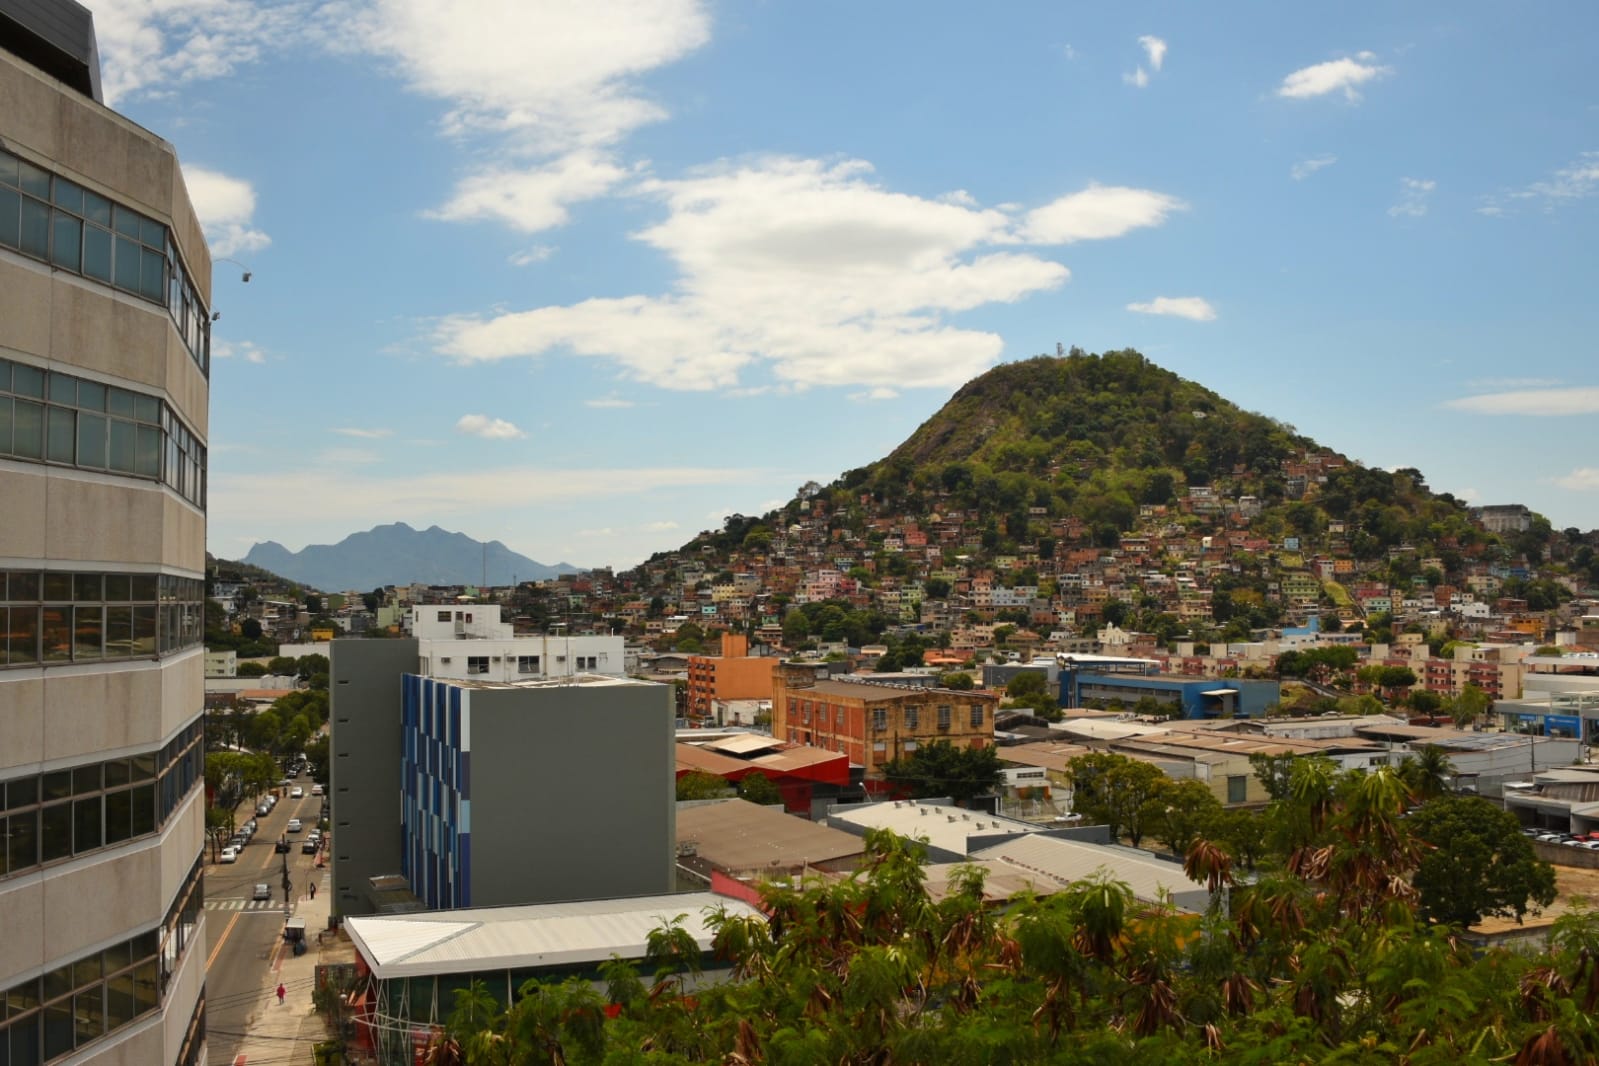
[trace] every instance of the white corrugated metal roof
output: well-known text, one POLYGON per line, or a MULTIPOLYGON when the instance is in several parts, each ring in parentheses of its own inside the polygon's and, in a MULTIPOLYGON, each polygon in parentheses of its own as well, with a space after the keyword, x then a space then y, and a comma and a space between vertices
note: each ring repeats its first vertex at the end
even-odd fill
POLYGON ((1210 897, 1203 884, 1190 880, 1179 863, 1164 861, 1127 848, 1104 846, 1034 834, 1022 837, 973 853, 973 858, 1002 860, 1020 868, 1042 874, 1062 883, 1080 882, 1103 868, 1113 879, 1126 883, 1137 899, 1156 902, 1163 891, 1169 892, 1176 906, 1193 911, 1203 911, 1210 897))
POLYGON ((909 839, 925 837, 929 846, 953 854, 968 855, 968 837, 1010 833, 1037 833, 1041 827, 1032 824, 968 809, 922 801, 908 800, 830 807, 826 820, 831 825, 846 822, 859 826, 890 830, 909 839))
POLYGON ((425 975, 582 964, 603 961, 613 956, 642 958, 649 933, 680 914, 686 915, 682 927, 707 951, 712 937, 705 916, 720 907, 735 915, 758 916, 759 912, 743 902, 707 892, 642 897, 350 918, 344 923, 359 951, 378 979, 425 975))

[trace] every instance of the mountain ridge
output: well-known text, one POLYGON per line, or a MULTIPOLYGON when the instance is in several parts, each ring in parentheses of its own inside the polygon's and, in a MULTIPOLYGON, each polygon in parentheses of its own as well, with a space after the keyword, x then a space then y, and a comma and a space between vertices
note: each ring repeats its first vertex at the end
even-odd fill
POLYGON ((434 525, 420 531, 403 522, 393 522, 350 534, 335 544, 312 544, 294 553, 278 542, 269 540, 255 543, 241 561, 323 591, 376 588, 384 585, 418 583, 444 585, 509 585, 515 581, 542 580, 581 569, 568 563, 544 564, 511 550, 501 540, 483 541, 434 525))

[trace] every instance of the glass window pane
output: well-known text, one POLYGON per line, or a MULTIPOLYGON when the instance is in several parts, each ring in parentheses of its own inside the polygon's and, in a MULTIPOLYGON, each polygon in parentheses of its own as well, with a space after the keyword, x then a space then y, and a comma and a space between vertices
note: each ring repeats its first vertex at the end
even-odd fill
POLYGON ((138 781, 146 781, 152 779, 155 774, 156 757, 153 752, 133 756, 130 761, 132 770, 133 780, 138 781))
POLYGON ((47 862, 70 856, 72 849, 72 814, 70 802, 43 807, 41 822, 41 860, 47 862))
POLYGON ((78 661, 89 661, 104 658, 103 633, 104 608, 98 605, 93 607, 81 606, 75 607, 75 622, 73 660, 78 661))
POLYGON ((12 437, 12 399, 8 396, 0 396, 0 455, 7 455, 11 453, 12 437))
POLYGON ((130 971, 110 979, 107 983, 107 1025, 109 1029, 115 1029, 130 1022, 135 1017, 134 973, 130 971))
POLYGON ((70 771, 53 771, 42 776, 42 798, 48 801, 67 798, 71 795, 72 779, 70 771))
POLYGON ((99 795, 74 802, 74 851, 79 854, 103 847, 102 800, 99 795))
POLYGON ((140 273, 141 249, 137 242, 120 236, 115 239, 115 247, 113 269, 113 279, 116 287, 132 292, 137 292, 139 287, 140 273))
POLYGON ((84 229, 82 274, 105 283, 110 283, 112 279, 112 236, 107 230, 91 225, 84 229))
POLYGON ((42 625, 43 657, 45 662, 61 662, 70 661, 71 647, 71 608, 63 606, 48 606, 41 609, 42 625))
POLYGON ((105 579, 105 598, 107 602, 127 602, 130 598, 130 576, 126 574, 106 574, 105 579))
POLYGON ((83 201, 83 191, 81 187, 67 180, 57 177, 54 183, 53 202, 81 216, 83 201))
POLYGON ((137 239, 140 233, 140 216, 135 212, 120 205, 113 205, 114 228, 118 234, 137 239))
POLYGON ((152 574, 130 574, 131 594, 130 598, 135 602, 143 602, 154 603, 158 596, 158 575, 152 574))
POLYGON ((76 428, 76 411, 52 406, 48 409, 46 458, 57 462, 70 463, 74 461, 76 428))
POLYGON ((141 218, 140 239, 147 245, 159 250, 164 248, 166 241, 166 227, 158 222, 148 218, 141 218))
POLYGON ((18 172, 18 166, 19 160, 14 156, 0 150, 0 184, 16 185, 19 179, 18 172))
POLYGON ((103 197, 89 190, 84 190, 83 194, 84 206, 83 215, 91 221, 109 227, 112 220, 112 210, 110 201, 103 197))
POLYGON ((151 959, 137 967, 135 971, 135 991, 136 1013, 140 1014, 156 1008, 159 1004, 159 989, 157 983, 157 968, 155 960, 151 959))
POLYGON ((96 573, 84 573, 72 575, 73 589, 73 596, 76 601, 97 603, 103 601, 103 575, 96 573))
POLYGON ((15 248, 20 244, 20 212, 21 196, 14 189, 0 188, 0 245, 15 248))
POLYGON ((135 469, 135 426, 131 422, 114 419, 109 421, 109 430, 107 467, 112 470, 125 473, 132 473, 135 469))
POLYGON ((127 791, 109 792, 105 798, 105 844, 110 845, 129 839, 132 833, 131 820, 131 793, 127 791))
POLYGON ((130 783, 130 767, 127 759, 108 760, 103 764, 104 782, 106 788, 113 788, 122 786, 130 783))
POLYGON ((97 763, 90 766, 77 767, 72 772, 74 794, 84 794, 100 790, 102 781, 101 765, 97 763))
POLYGON ((24 458, 38 459, 43 457, 44 408, 41 404, 19 399, 13 404, 13 436, 11 454, 24 458))
POLYGON ((96 469, 104 469, 107 465, 107 420, 101 415, 85 412, 78 415, 77 460, 80 465, 96 469))
POLYGON ((132 806, 132 832, 134 836, 143 835, 154 831, 156 826, 155 810, 156 786, 152 783, 136 787, 130 791, 132 806))
POLYGON ((46 204, 23 196, 21 206, 20 221, 21 225, 19 247, 23 253, 40 259, 47 259, 49 238, 50 210, 46 204))
POLYGON ((77 404, 77 391, 78 379, 70 375, 52 372, 48 377, 48 399, 54 403, 74 408, 77 404))
POLYGON ((148 605, 137 605, 133 608, 134 612, 133 646, 132 651, 135 656, 153 656, 156 652, 157 626, 157 607, 153 604, 148 605))
POLYGON ((161 252, 145 248, 141 254, 141 270, 140 295, 156 301, 163 301, 165 292, 165 259, 161 252))
POLYGON ((105 643, 105 654, 109 657, 124 658, 134 655, 133 626, 133 608, 129 606, 108 606, 106 610, 105 643))
POLYGON ((50 186, 50 176, 48 172, 29 163, 19 159, 18 162, 20 185, 23 191, 43 199, 48 199, 50 186))
POLYGON ((39 661, 39 608, 14 606, 9 611, 9 630, 7 639, 8 651, 7 655, 10 665, 39 661))
POLYGON ((135 472, 141 476, 156 478, 160 477, 162 452, 160 429, 154 426, 138 425, 136 429, 135 472))
POLYGON ((74 1045, 73 1041, 74 1031, 72 1016, 72 1000, 68 998, 45 1008, 43 1023, 44 1033, 44 1054, 46 1061, 71 1052, 74 1045))
POLYGON ((123 389, 112 387, 107 390, 107 402, 106 409, 111 415, 127 418, 132 418, 134 413, 134 401, 133 394, 123 389))
POLYGON ((53 215, 52 262, 59 267, 76 273, 80 271, 82 262, 82 222, 78 218, 57 210, 53 215))
POLYGON ((9 869, 14 872, 37 865, 39 861, 38 846, 38 809, 21 813, 13 812, 7 820, 8 836, 6 841, 9 869))
POLYGON ((74 998, 74 1013, 77 1044, 81 1046, 103 1035, 105 1031, 105 1014, 103 985, 97 984, 90 989, 78 993, 74 998))
POLYGON ((70 601, 73 597, 73 575, 52 570, 44 575, 43 586, 43 599, 53 601, 70 601))
POLYGON ((12 602, 23 602, 38 601, 40 597, 40 588, 39 573, 32 571, 11 571, 9 581, 9 594, 12 602))
POLYGON ((77 960, 73 964, 73 987, 80 989, 103 978, 102 957, 98 952, 84 958, 77 960))
POLYGON ((156 397, 141 393, 134 393, 133 397, 134 401, 134 416, 137 421, 150 424, 159 424, 161 408, 160 402, 156 397))
POLYGON ((13 363, 13 392, 20 396, 24 396, 40 399, 44 398, 45 374, 38 368, 17 363, 13 363))
POLYGON ((77 404, 80 409, 101 412, 106 409, 106 399, 107 387, 99 383, 80 379, 77 388, 77 404))

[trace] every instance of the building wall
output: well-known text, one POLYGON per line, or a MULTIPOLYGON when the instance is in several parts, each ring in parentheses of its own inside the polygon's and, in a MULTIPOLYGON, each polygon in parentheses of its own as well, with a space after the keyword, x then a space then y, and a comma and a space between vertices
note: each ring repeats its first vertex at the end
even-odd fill
POLYGON ((661 893, 673 890, 675 849, 675 721, 671 686, 646 682, 618 684, 543 686, 532 689, 478 689, 470 692, 472 835, 471 904, 477 906, 661 893))
MULTIPOLYGON (((36 989, 46 974, 111 951, 131 968, 95 988, 94 1001, 131 1019, 102 1033, 77 1036, 74 1062, 189 1063, 204 1057, 203 1039, 190 1039, 204 977, 204 928, 197 872, 204 830, 200 740, 203 686, 199 623, 205 547, 204 477, 209 385, 206 370, 210 260, 171 145, 0 50, 0 207, 19 204, 18 161, 49 174, 49 199, 63 206, 78 189, 135 212, 151 225, 163 298, 174 265, 189 279, 199 355, 191 353, 166 306, 0 242, 0 399, 8 431, 18 410, 34 411, 64 430, 51 464, 35 458, 8 432, 0 447, 0 565, 9 582, 0 595, 0 784, 6 785, 6 854, 0 858, 0 990, 36 989), (191 462, 140 473, 109 470, 113 451, 132 460, 135 433, 161 433, 158 419, 132 415, 134 401, 180 426, 159 447, 182 434, 191 462), (44 381, 44 396, 30 395, 31 381, 44 381), (164 256, 168 237, 178 252, 175 261, 164 256), (74 594, 59 592, 69 575, 74 594)), ((22 1047, 40 1018, 14 1012, 0 1023, 0 1046, 22 1047)), ((61 1027, 42 1026, 51 1058, 62 1052, 61 1027)))
POLYGON ((540 636, 493 639, 422 639, 420 643, 421 671, 429 677, 454 679, 511 682, 571 677, 578 673, 597 673, 620 677, 624 675, 624 638, 617 636, 540 636))
POLYGON ((332 642, 330 681, 330 785, 332 800, 332 860, 333 914, 341 916, 370 914, 369 878, 402 872, 402 841, 400 829, 401 677, 417 668, 418 642, 412 639, 346 639, 332 642))

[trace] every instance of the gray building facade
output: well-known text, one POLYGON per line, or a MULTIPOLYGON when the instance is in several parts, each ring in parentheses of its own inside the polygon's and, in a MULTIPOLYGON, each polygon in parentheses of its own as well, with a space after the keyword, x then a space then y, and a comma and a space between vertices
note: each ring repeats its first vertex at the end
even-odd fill
POLYGON ((332 686, 335 904, 339 915, 371 914, 376 908, 370 878, 400 873, 424 907, 449 908, 541 903, 670 892, 673 888, 675 856, 675 744, 672 689, 656 683, 589 674, 565 681, 512 683, 429 678, 418 674, 415 640, 336 641, 333 647, 332 686))

